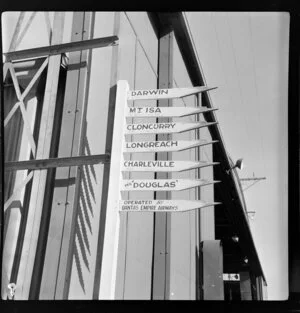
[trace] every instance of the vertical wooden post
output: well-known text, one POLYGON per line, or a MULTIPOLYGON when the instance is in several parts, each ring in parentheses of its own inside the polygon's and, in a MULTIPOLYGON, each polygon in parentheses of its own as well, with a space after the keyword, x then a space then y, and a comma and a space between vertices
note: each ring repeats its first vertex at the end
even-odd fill
MULTIPOLYGON (((62 237, 60 261, 58 270, 57 285, 55 299, 67 299, 68 295, 73 257, 73 251, 74 247, 71 243, 74 238, 76 218, 77 218, 77 208, 78 204, 81 172, 80 171, 82 168, 75 166, 70 168, 69 179, 75 179, 75 184, 68 187, 66 202, 66 212, 62 237)), ((89 84, 91 69, 92 55, 92 51, 83 50, 81 51, 80 62, 86 62, 88 67, 80 68, 78 82, 78 91, 75 112, 76 118, 75 118, 71 156, 84 155, 83 144, 86 135, 83 130, 83 125, 86 119, 86 106, 89 93, 89 84)), ((93 38, 94 20, 95 12, 84 12, 82 19, 83 19, 82 32, 82 40, 90 39, 93 38)), ((74 12, 75 16, 79 12, 74 12)))
MULTIPOLYGON (((70 272, 72 264, 71 261, 72 253, 69 254, 74 241, 72 236, 75 226, 75 220, 77 204, 78 200, 75 195, 75 190, 80 183, 79 167, 63 167, 57 169, 54 183, 54 189, 53 198, 51 208, 51 215, 45 257, 40 289, 40 299, 67 299, 70 272), (55 184, 57 180, 69 180, 74 178, 76 183, 66 186, 60 186, 55 184)), ((88 51, 78 51, 70 53, 64 103, 61 126, 60 140, 58 153, 58 157, 68 157, 81 155, 80 142, 82 135, 82 128, 84 109, 87 68, 72 68, 88 60, 88 51)), ((90 39, 90 29, 91 13, 79 12, 74 12, 71 39, 71 41, 76 41, 90 39)))
MULTIPOLYGON (((40 171, 35 171, 32 184, 32 190, 28 210, 28 217, 26 223, 26 227, 20 261, 20 265, 16 284, 17 286, 15 295, 15 299, 28 299, 29 295, 32 274, 37 244, 43 204, 47 174, 47 170, 38 170, 40 171)), ((61 55, 55 55, 49 57, 48 71, 45 92, 42 115, 41 119, 36 158, 40 159, 49 157, 52 135, 58 82, 60 66, 61 66, 61 55)), ((61 43, 63 34, 64 18, 64 12, 56 12, 54 16, 54 27, 52 44, 56 44, 61 43)))
POLYGON ((117 269, 118 247, 120 221, 119 210, 119 201, 121 198, 120 184, 122 179, 121 167, 121 163, 123 159, 123 146, 125 141, 124 134, 125 125, 126 121, 125 116, 125 110, 128 105, 127 102, 127 96, 129 89, 127 81, 120 80, 117 84, 116 106, 114 122, 114 127, 112 147, 111 158, 109 183, 108 184, 108 193, 104 240, 100 284, 99 299, 115 299, 115 287, 117 269))
MULTIPOLYGON (((152 285, 152 300, 162 300, 169 299, 170 271, 170 237, 171 213, 154 213, 154 237, 153 260, 152 285)), ((164 29, 159 40, 159 53, 158 88, 172 88, 173 78, 173 47, 174 33, 169 29, 164 29)), ((156 199, 168 199, 168 192, 156 192, 156 199)), ((159 100, 158 106, 170 106, 173 100, 159 100)), ((157 153, 157 160, 168 160, 168 153, 157 153)), ((164 179, 168 178, 168 173, 157 173, 155 178, 160 179, 164 179)), ((168 140, 171 135, 158 135, 156 140, 168 140)), ((157 120, 160 122, 168 122, 166 118, 162 118, 157 120)))

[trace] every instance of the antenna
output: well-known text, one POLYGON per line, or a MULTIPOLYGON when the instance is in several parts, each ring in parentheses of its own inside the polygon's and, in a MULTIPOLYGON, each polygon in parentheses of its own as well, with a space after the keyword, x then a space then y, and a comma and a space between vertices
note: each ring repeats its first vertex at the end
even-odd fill
POLYGON ((243 184, 243 182, 247 182, 252 181, 252 184, 248 185, 245 189, 242 190, 245 191, 251 187, 258 182, 262 180, 264 180, 267 178, 265 177, 254 177, 254 173, 253 172, 253 176, 252 178, 248 177, 250 178, 240 178, 240 180, 243 184))
MULTIPOLYGON (((254 173, 253 172, 253 177, 244 178, 240 178, 241 183, 243 184, 243 182, 253 182, 244 189, 243 188, 243 192, 250 188, 251 187, 255 184, 262 180, 264 180, 267 178, 265 177, 255 177, 254 173)), ((248 217, 252 220, 254 219, 256 211, 247 211, 248 217)))

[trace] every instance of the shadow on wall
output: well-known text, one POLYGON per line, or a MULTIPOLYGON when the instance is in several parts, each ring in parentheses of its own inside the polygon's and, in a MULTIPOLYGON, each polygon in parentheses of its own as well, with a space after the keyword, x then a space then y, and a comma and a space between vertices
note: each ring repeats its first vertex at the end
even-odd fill
MULTIPOLYGON (((89 239, 89 235, 92 235, 92 225, 91 220, 94 216, 93 209, 96 203, 94 189, 94 185, 97 184, 96 173, 93 165, 84 165, 80 167, 81 169, 80 188, 79 192, 78 207, 76 219, 75 232, 74 240, 75 240, 74 248, 72 257, 75 261, 76 266, 80 284, 84 293, 86 292, 85 287, 83 273, 84 268, 90 272, 89 258, 91 255, 89 239)), ((82 148, 83 154, 87 156, 91 155, 91 153, 88 141, 86 135, 85 135, 82 148)))

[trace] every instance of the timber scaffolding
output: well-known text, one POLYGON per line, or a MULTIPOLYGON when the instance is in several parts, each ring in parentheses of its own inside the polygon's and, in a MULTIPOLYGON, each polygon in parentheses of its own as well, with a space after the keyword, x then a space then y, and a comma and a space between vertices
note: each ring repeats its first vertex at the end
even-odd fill
MULTIPOLYGON (((21 256, 19 261, 20 267, 15 274, 12 263, 16 261, 9 259, 5 259, 6 254, 4 253, 4 266, 9 268, 2 284, 15 279, 17 287, 13 296, 19 299, 25 299, 36 297, 30 290, 30 283, 40 279, 33 272, 36 253, 39 243, 37 234, 42 226, 42 204, 44 200, 48 169, 56 169, 57 177, 68 173, 71 167, 77 171, 78 166, 97 164, 101 163, 105 164, 110 162, 110 153, 94 155, 78 155, 80 152, 79 141, 76 146, 72 145, 64 151, 58 151, 58 157, 53 157, 51 138, 57 134, 54 130, 55 118, 55 107, 58 97, 58 91, 61 63, 65 60, 66 53, 73 53, 73 57, 68 64, 69 68, 78 62, 84 64, 91 53, 91 49, 103 48, 117 45, 118 36, 88 39, 91 35, 95 16, 81 12, 74 13, 73 34, 70 43, 61 43, 64 28, 65 12, 55 12, 53 24, 51 28, 49 12, 45 12, 45 18, 50 46, 21 50, 16 50, 21 43, 37 12, 32 13, 21 32, 24 22, 25 12, 21 12, 18 19, 8 52, 3 54, 5 58, 3 79, 11 78, 16 96, 18 100, 5 117, 4 122, 4 128, 12 120, 20 107, 22 120, 24 124, 33 159, 29 160, 5 162, 4 167, 6 172, 29 170, 28 174, 4 203, 5 213, 23 189, 30 184, 32 185, 28 214, 36 218, 27 220, 21 256), (38 139, 38 143, 35 142, 36 135, 31 128, 27 111, 25 107, 24 100, 36 84, 47 67, 47 72, 45 92, 38 139), (20 62, 40 60, 44 60, 23 92, 21 90, 14 66, 20 62), (81 27, 85 27, 85 33, 81 33, 81 27), (62 168, 62 172, 58 172, 58 168, 62 168), (80 32, 76 31, 76 26, 80 32)), ((18 245, 18 235, 9 233, 6 237, 11 240, 4 244, 18 245)), ((67 115, 75 111, 82 116, 79 104, 74 101, 75 108, 68 107, 67 115)), ((62 289, 56 294, 65 299, 67 291, 62 284, 62 289)), ((78 69, 81 73, 81 85, 85 82, 86 69, 78 69)), ((60 276, 64 281, 68 270, 65 262, 64 273, 60 276)), ((2 290, 2 298, 10 297, 6 290, 2 290)), ((68 126, 63 127, 61 138, 67 131, 68 126)), ((69 244, 68 239, 64 239, 66 252, 69 244)), ((81 125, 77 122, 74 128, 80 131, 81 125)), ((63 121, 67 122, 67 116, 62 116, 63 121)), ((39 289, 43 290, 43 280, 39 289)), ((71 89, 65 93, 72 94, 71 89)), ((36 272, 40 271, 37 266, 36 272)), ((81 119, 79 115, 77 120, 81 119)))
MULTIPOLYGON (((61 44, 64 14, 60 12, 55 12, 53 27, 49 26, 49 16, 45 15, 49 37, 51 45, 37 48, 15 51, 25 34, 20 32, 25 13, 21 12, 10 47, 9 52, 5 53, 4 74, 4 80, 10 74, 18 101, 7 115, 4 121, 5 127, 20 108, 33 159, 21 161, 5 162, 5 172, 28 170, 28 174, 5 204, 6 210, 30 181, 32 186, 29 204, 29 213, 35 216, 35 220, 29 220, 26 227, 23 245, 23 249, 20 259, 20 269, 14 273, 12 269, 8 276, 18 278, 17 283, 19 287, 16 291, 17 298, 24 299, 37 297, 36 293, 29 290, 34 283, 39 284, 40 298, 46 291, 47 280, 51 274, 44 274, 41 283, 36 283, 40 278, 32 271, 35 264, 36 251, 39 247, 38 237, 33 234, 38 233, 41 221, 42 212, 41 208, 45 196, 48 171, 43 171, 57 168, 56 177, 61 178, 77 177, 79 167, 83 165, 104 164, 110 165, 112 130, 113 120, 108 127, 106 150, 104 154, 90 155, 83 155, 80 146, 83 113, 81 111, 83 92, 81 85, 89 83, 89 67, 79 69, 77 74, 79 94, 77 99, 72 99, 72 86, 66 86, 65 98, 76 101, 61 118, 64 123, 69 123, 69 113, 78 112, 78 117, 74 125, 64 124, 57 157, 53 157, 51 137, 55 135, 54 124, 54 114, 62 59, 70 52, 79 52, 70 61, 69 67, 79 62, 87 64, 91 57, 91 49, 109 47, 113 47, 113 54, 116 59, 118 40, 118 36, 113 36, 91 39, 94 25, 94 16, 86 13, 78 12, 74 13, 79 24, 73 24, 74 32, 70 43, 61 44), (41 114, 41 124, 37 145, 36 137, 29 124, 24 99, 34 85, 43 73, 47 67, 46 88, 47 94, 43 100, 43 110, 41 114), (14 64, 19 60, 40 59, 44 60, 25 91, 21 92, 15 71, 14 64), (77 136, 72 147, 64 147, 62 140, 67 139, 71 128, 77 136), (81 27, 88 29, 83 35, 81 27), (27 278, 32 276, 32 281, 27 278)), ((223 202, 227 215, 239 234, 241 247, 248 259, 252 269, 256 276, 260 276, 266 282, 256 250, 245 211, 245 205, 239 194, 239 189, 234 172, 226 173, 231 165, 209 94, 205 92, 202 99, 204 106, 213 110, 203 113, 206 121, 213 124, 210 128, 211 138, 217 142, 214 146, 213 154, 216 161, 220 163, 217 174, 222 181, 222 186, 226 186, 225 190, 219 187, 223 198, 223 202)), ((172 62, 165 62, 164 58, 172 59, 171 43, 176 39, 190 78, 194 86, 205 86, 205 79, 193 45, 184 15, 180 11, 171 13, 148 13, 149 18, 159 38, 162 51, 159 56, 161 65, 159 72, 158 88, 163 88, 172 82, 172 62)), ((166 271, 165 266, 169 266, 170 259, 168 254, 164 254, 165 263, 158 262, 158 258, 162 257, 159 252, 162 249, 167 251, 170 246, 170 214, 155 215, 155 238, 152 297, 156 299, 165 299, 168 292, 168 275, 161 275, 161 271, 166 271)), ((58 280, 61 284, 54 293, 57 299, 66 299, 68 294, 70 270, 70 262, 68 258, 70 238, 75 234, 70 229, 63 239, 61 246, 62 252, 60 257, 64 260, 59 268, 58 280)), ((115 76, 111 80, 110 111, 114 113, 115 87, 115 76)), ((76 197, 78 190, 74 188, 68 193, 67 202, 72 203, 76 197)), ((93 298, 98 298, 100 281, 96 279, 93 298)), ((163 199, 168 196, 168 192, 161 192, 156 194, 156 199, 163 199)), ((162 160, 168 159, 168 153, 158 153, 158 158, 162 160)), ((156 178, 164 179, 168 177, 165 173, 157 173, 156 178)), ((168 135, 159 135, 156 140, 168 140, 168 135)), ((67 219, 71 222, 74 217, 69 211, 67 219)), ((104 176, 108 177, 109 172, 107 168, 104 176)), ((63 197, 57 191, 56 196, 63 197)), ((32 14, 28 23, 34 18, 32 14)), ((13 240, 16 245, 17 236, 13 240)), ((39 264, 37 272, 42 268, 39 264)), ((165 122, 163 118, 158 122, 165 122)), ((29 27, 27 23, 25 30, 29 27)))

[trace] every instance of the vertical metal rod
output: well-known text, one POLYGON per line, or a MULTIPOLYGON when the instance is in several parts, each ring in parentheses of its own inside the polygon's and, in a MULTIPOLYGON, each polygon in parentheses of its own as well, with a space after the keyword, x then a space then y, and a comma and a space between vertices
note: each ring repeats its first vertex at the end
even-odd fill
MULTIPOLYGON (((196 216, 195 221, 196 219, 196 248, 198 252, 197 258, 196 261, 197 262, 196 267, 196 300, 200 300, 201 296, 202 280, 200 266, 201 262, 200 261, 201 254, 200 247, 201 249, 200 240, 200 211, 196 210, 195 214, 196 216)), ((198 93, 195 97, 196 99, 196 107, 201 107, 201 94, 198 93)), ((195 148, 195 157, 198 162, 200 159, 200 147, 195 148)), ((197 188, 196 189, 196 199, 199 200, 201 199, 201 188, 199 187, 197 188)), ((196 129, 195 132, 196 138, 194 139, 199 140, 200 138, 200 129, 196 129)), ((196 168, 196 178, 199 179, 201 178, 200 172, 200 168, 196 168)), ((200 119, 199 114, 196 114, 195 117, 196 122, 200 121, 200 119)))

